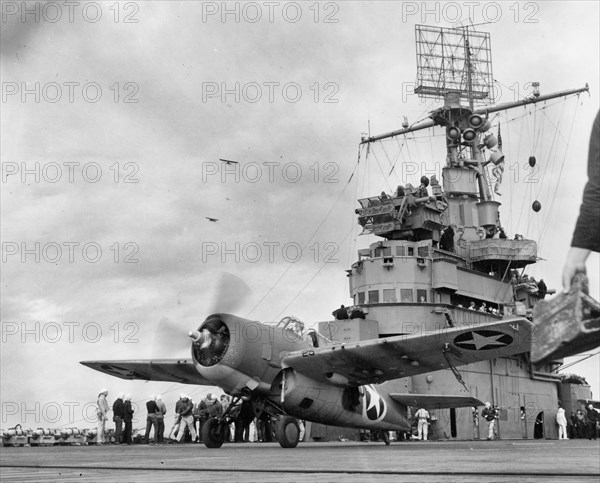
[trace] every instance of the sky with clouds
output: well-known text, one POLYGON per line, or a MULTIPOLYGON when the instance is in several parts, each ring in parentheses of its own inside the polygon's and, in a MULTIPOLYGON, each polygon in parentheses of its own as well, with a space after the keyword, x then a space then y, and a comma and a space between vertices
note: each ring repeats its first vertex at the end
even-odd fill
MULTIPOLYGON (((128 382, 103 375, 77 364, 81 360, 188 356, 186 332, 198 326, 215 307, 221 273, 234 273, 253 289, 235 308, 239 315, 272 322, 292 313, 309 324, 328 319, 333 308, 350 301, 345 271, 373 238, 359 236, 354 211, 358 199, 417 179, 444 164, 442 131, 420 132, 410 144, 394 141, 375 146, 369 158, 357 156, 361 132, 376 134, 400 128, 404 115, 412 124, 438 106, 412 94, 416 73, 414 25, 452 26, 462 20, 490 33, 498 100, 506 102, 531 94, 530 81, 540 81, 542 94, 589 84, 589 94, 495 117, 501 126, 507 163, 500 208, 506 230, 540 240, 540 262, 528 272, 557 289, 583 189, 591 124, 598 110, 598 2, 430 2, 268 2, 232 3, 212 2, 80 2, 70 8, 62 2, 2 2, 2 296, 1 387, 3 428, 25 419, 26 426, 86 425, 93 412, 86 406, 104 386, 112 393, 129 392, 141 403, 152 393, 163 393, 170 407, 182 390, 198 398, 209 390, 166 383, 128 382), (177 328, 168 343, 156 332, 162 325, 177 328), (531 173, 525 166, 531 153, 537 156, 540 170, 531 173), (543 209, 535 215, 528 207, 538 198, 543 209), (239 165, 223 165, 218 158, 240 161, 239 165)), ((597 399, 600 395, 598 355, 571 369, 587 377, 597 399)), ((592 295, 599 299, 598 255, 588 261, 592 295)))

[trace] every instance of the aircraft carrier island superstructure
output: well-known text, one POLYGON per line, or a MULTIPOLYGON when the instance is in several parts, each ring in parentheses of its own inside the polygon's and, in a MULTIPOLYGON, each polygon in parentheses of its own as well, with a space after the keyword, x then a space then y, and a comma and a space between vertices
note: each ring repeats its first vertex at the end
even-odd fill
MULTIPOLYGON (((539 259, 537 242, 518 235, 508 237, 503 227, 499 209, 502 204, 494 199, 494 186, 489 172, 504 167, 500 132, 493 132, 490 113, 586 91, 588 87, 541 96, 538 92, 522 101, 494 106, 474 107, 476 103, 490 102, 492 80, 489 35, 464 28, 450 29, 417 26, 416 33, 419 65, 416 94, 442 99, 443 106, 432 112, 425 122, 382 135, 362 138, 365 144, 435 126, 446 129, 446 159, 431 160, 442 163, 441 179, 422 177, 420 186, 400 185, 393 191, 362 199, 356 213, 364 234, 373 234, 381 239, 358 251, 358 259, 347 272, 354 306, 363 309, 367 317, 319 324, 319 333, 338 342, 443 330, 450 327, 472 326, 514 315, 531 317, 532 307, 546 292, 525 274, 526 267, 539 259), (449 67, 448 58, 461 66, 449 67)), ((557 437, 555 418, 559 404, 569 413, 578 409, 581 400, 591 399, 590 387, 577 377, 565 378, 556 374, 563 361, 553 361, 540 367, 531 364, 528 352, 514 357, 496 359, 405 378, 385 383, 391 391, 420 394, 472 396, 497 406, 499 412, 498 431, 501 438, 557 437)), ((487 429, 478 425, 482 408, 429 409, 433 419, 429 433, 433 439, 458 439, 485 438, 487 429)), ((488 350, 508 342, 484 331, 459 344, 466 350, 488 350)), ((313 428, 313 436, 319 436, 319 428, 313 428)))

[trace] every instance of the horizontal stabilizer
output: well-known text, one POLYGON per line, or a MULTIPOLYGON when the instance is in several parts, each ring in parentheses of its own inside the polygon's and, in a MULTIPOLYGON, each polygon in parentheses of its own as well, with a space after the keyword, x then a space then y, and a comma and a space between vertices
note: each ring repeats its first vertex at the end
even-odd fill
POLYGON ((418 394, 412 394, 390 393, 389 396, 396 401, 404 405, 428 409, 468 407, 475 407, 485 405, 479 399, 468 396, 454 396, 440 395, 418 394))
POLYGON ((93 369, 122 379, 175 382, 185 384, 207 385, 211 386, 215 385, 200 375, 193 364, 192 360, 186 359, 164 359, 162 360, 138 360, 106 361, 81 361, 80 363, 93 369))

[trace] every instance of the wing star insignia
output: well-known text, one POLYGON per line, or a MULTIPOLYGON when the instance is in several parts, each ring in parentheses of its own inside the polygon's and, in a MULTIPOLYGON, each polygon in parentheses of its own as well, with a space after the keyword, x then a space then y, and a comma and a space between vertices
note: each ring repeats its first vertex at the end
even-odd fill
POLYGON ((470 350, 486 350, 498 348, 506 346, 512 343, 513 339, 511 336, 505 333, 501 332, 486 330, 481 330, 477 331, 472 331, 461 334, 454 339, 454 344, 458 347, 470 350))

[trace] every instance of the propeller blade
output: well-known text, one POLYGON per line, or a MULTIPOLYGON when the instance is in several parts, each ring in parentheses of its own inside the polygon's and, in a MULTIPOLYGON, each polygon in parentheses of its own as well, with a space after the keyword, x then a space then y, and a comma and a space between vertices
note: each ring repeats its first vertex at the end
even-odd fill
POLYGON ((181 323, 162 317, 155 328, 152 346, 152 357, 154 358, 189 357, 190 345, 190 339, 186 337, 187 333, 181 323))
POLYGON ((212 309, 207 315, 215 313, 232 313, 241 307, 251 292, 247 284, 238 277, 230 273, 225 272, 220 274, 217 283, 216 295, 213 302, 212 309))
MULTIPOLYGON (((203 349, 210 345, 213 338, 209 331, 205 330, 199 332, 197 329, 200 323, 208 316, 215 313, 235 313, 244 303, 252 291, 247 284, 238 277, 225 271, 217 276, 206 274, 208 280, 206 282, 212 290, 212 301, 203 306, 211 307, 209 311, 202 310, 202 304, 198 302, 198 298, 193 299, 192 305, 198 305, 198 317, 191 321, 187 316, 184 321, 180 319, 176 321, 163 317, 157 324, 153 334, 152 353, 153 358, 161 358, 190 357, 190 342, 199 343, 203 349)), ((210 297, 210 292, 202 294, 206 297, 210 297)), ((186 291, 191 294, 192 289, 186 291)))

